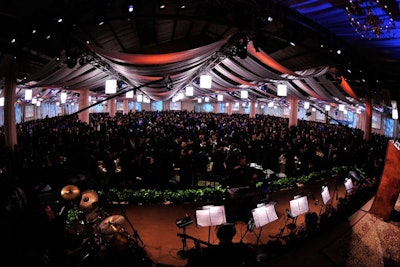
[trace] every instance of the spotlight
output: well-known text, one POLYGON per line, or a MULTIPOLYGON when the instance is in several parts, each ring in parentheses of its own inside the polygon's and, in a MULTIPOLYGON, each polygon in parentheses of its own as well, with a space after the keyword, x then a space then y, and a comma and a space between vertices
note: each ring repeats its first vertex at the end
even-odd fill
POLYGON ((77 59, 74 57, 69 56, 68 58, 67 56, 67 59, 65 63, 66 63, 69 68, 73 68, 75 67, 77 63, 77 59))
POLYGON ((81 67, 82 66, 86 64, 87 62, 87 60, 85 56, 81 56, 79 59, 79 63, 81 67))
POLYGON ((166 87, 168 91, 172 90, 173 86, 173 83, 171 77, 168 77, 168 82, 166 83, 166 87))
POLYGON ((248 44, 247 38, 241 38, 237 43, 235 46, 236 46, 236 54, 239 58, 244 59, 247 57, 247 42, 248 44))

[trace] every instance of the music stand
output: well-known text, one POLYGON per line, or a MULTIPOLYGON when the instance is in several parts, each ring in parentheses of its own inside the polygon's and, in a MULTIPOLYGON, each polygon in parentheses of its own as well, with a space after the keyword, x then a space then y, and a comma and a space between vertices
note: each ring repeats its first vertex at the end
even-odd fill
POLYGON ((257 238, 256 246, 258 247, 258 245, 263 227, 263 226, 272 222, 278 219, 277 213, 276 213, 274 204, 263 204, 261 205, 257 205, 257 208, 253 209, 252 211, 252 215, 254 220, 254 224, 256 228, 260 228, 257 238))
POLYGON ((346 191, 346 195, 347 197, 347 193, 351 192, 353 189, 353 183, 351 178, 345 178, 344 186, 345 186, 346 191))
POLYGON ((331 199, 331 197, 329 191, 328 186, 322 186, 321 196, 323 201, 323 205, 322 203, 320 211, 319 214, 320 217, 322 210, 324 206, 328 205, 328 204, 331 199))
POLYGON ((300 215, 305 213, 309 211, 309 206, 307 196, 295 196, 295 198, 294 199, 290 201, 290 207, 291 213, 293 217, 297 217, 300 215))
POLYGON ((216 206, 212 205, 202 206, 201 209, 196 209, 196 223, 198 227, 209 227, 208 236, 208 243, 210 243, 210 238, 211 226, 215 226, 225 224, 226 222, 226 216, 225 209, 224 205, 216 206))

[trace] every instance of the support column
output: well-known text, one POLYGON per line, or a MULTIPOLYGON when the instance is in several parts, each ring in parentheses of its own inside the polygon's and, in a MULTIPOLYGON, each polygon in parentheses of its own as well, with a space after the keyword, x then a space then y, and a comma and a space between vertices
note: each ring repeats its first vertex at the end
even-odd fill
POLYGON ((388 221, 392 212, 399 195, 400 191, 400 168, 398 168, 400 161, 400 152, 394 144, 389 140, 386 155, 385 165, 383 171, 379 186, 377 191, 372 205, 369 211, 373 215, 386 221, 388 221))
MULTIPOLYGON (((89 105, 89 89, 81 89, 79 92, 79 110, 81 110, 88 107, 89 105)), ((88 124, 89 124, 89 109, 86 109, 78 113, 78 118, 79 120, 88 124)))
POLYGON ((129 100, 127 99, 123 99, 123 114, 128 114, 129 112, 129 100))
POLYGON ((116 100, 117 99, 113 98, 109 100, 108 99, 108 103, 109 113, 110 117, 115 117, 116 115, 116 100))
POLYGON ((232 115, 232 108, 233 110, 232 106, 232 102, 228 102, 227 110, 227 114, 230 115, 232 115))
POLYGON ((170 100, 166 100, 162 102, 163 104, 163 110, 165 111, 169 111, 170 109, 170 100))
POLYGON ((372 124, 372 102, 371 98, 367 95, 366 100, 366 110, 364 116, 365 114, 365 122, 363 132, 364 130, 364 139, 365 141, 369 141, 371 136, 372 124))
POLYGON ((9 149, 13 150, 15 145, 17 145, 16 123, 15 114, 15 109, 16 89, 17 71, 17 67, 15 63, 12 58, 12 55, 5 55, 3 61, 3 67, 4 69, 0 71, 2 72, 4 71, 5 75, 4 101, 4 122, 5 140, 5 144, 9 149))
POLYGON ((298 123, 298 99, 292 96, 289 96, 289 103, 290 107, 289 116, 289 127, 293 126, 297 127, 298 123))
POLYGON ((398 128, 399 124, 398 121, 400 120, 396 119, 395 118, 394 122, 393 137, 396 139, 398 135, 398 128))
POLYGON ((219 113, 219 105, 218 104, 220 103, 216 102, 214 103, 213 104, 213 110, 215 114, 219 113))
POLYGON ((249 113, 250 118, 255 118, 255 108, 256 110, 255 105, 255 100, 251 100, 250 105, 250 115, 249 113))

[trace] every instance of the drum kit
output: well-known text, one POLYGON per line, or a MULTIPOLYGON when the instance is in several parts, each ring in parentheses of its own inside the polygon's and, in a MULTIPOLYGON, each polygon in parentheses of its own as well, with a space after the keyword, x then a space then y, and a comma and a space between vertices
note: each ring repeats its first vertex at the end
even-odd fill
POLYGON ((67 185, 62 188, 61 193, 62 198, 76 205, 78 203, 78 208, 82 217, 71 224, 67 232, 74 239, 79 238, 78 243, 78 247, 71 250, 83 255, 76 260, 87 262, 91 257, 98 257, 105 255, 104 250, 108 254, 111 252, 120 252, 134 251, 139 249, 138 241, 135 236, 130 234, 127 229, 127 225, 130 224, 125 214, 121 215, 112 215, 103 208, 99 206, 99 196, 97 192, 93 190, 87 190, 81 193, 80 189, 74 185, 67 185))

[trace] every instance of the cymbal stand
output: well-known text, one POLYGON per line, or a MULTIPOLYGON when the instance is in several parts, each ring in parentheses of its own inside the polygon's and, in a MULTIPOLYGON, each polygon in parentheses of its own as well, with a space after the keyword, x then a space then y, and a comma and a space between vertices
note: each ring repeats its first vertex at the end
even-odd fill
POLYGON ((132 236, 136 239, 142 244, 140 245, 144 245, 144 243, 139 235, 137 230, 134 227, 131 221, 126 214, 126 211, 128 207, 128 205, 125 206, 127 207, 123 207, 124 204, 123 204, 119 202, 118 203, 117 205, 119 206, 121 215, 124 217, 130 226, 132 230, 132 236))

